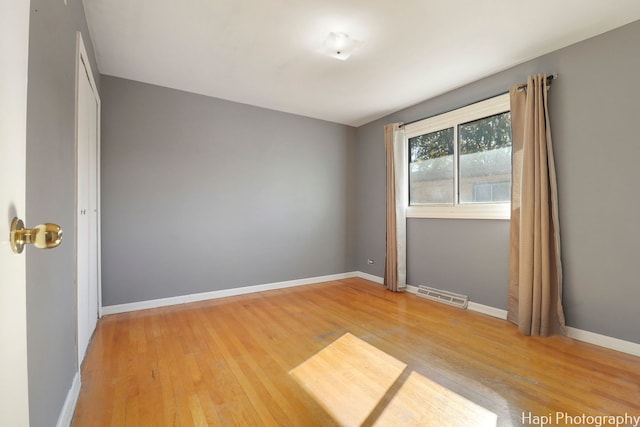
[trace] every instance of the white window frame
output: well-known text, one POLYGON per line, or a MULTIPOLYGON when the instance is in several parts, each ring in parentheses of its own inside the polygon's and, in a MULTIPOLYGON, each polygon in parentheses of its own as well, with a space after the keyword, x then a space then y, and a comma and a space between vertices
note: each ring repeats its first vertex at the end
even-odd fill
MULTIPOLYGON (((454 203, 443 205, 411 205, 409 199, 409 179, 406 180, 405 196, 407 201, 406 216, 410 218, 443 218, 466 219, 510 219, 511 211, 510 203, 493 203, 459 204, 458 177, 458 125, 510 111, 510 101, 509 94, 507 93, 468 106, 412 123, 405 125, 404 151, 408 154, 409 147, 408 142, 410 138, 453 127, 454 133, 454 203)), ((407 179, 409 173, 409 169, 407 169, 407 179)))

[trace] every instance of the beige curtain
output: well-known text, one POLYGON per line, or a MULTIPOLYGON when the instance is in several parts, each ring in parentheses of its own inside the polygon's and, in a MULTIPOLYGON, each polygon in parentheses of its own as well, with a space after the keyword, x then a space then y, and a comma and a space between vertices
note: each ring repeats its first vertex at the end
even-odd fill
POLYGON ((406 205, 405 197, 406 163, 407 154, 404 148, 404 138, 400 123, 394 123, 384 126, 384 132, 386 159, 386 186, 387 190, 386 197, 386 253, 384 283, 387 289, 397 292, 403 292, 406 287, 406 217, 405 213, 406 205))
POLYGON ((510 235, 510 265, 508 319, 516 324, 523 334, 545 336, 564 333, 564 317, 561 298, 562 292, 562 272, 560 254, 557 190, 547 103, 547 75, 536 75, 528 78, 527 85, 513 85, 510 90, 513 142, 512 192, 510 235))

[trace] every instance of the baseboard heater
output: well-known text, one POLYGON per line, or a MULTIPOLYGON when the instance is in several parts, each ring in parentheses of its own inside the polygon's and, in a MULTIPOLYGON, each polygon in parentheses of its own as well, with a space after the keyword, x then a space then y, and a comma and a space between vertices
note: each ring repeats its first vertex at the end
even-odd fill
POLYGON ((420 285, 418 288, 417 295, 428 299, 464 309, 466 309, 468 305, 468 296, 457 294, 420 285))

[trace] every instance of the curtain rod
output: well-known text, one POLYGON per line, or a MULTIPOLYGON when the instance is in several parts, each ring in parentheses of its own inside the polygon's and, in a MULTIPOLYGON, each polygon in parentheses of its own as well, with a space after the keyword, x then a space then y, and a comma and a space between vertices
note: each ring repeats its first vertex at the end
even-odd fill
MULTIPOLYGON (((546 83, 549 87, 551 85, 552 81, 558 79, 558 73, 556 72, 547 76, 546 83)), ((412 121, 403 123, 400 127, 401 128, 407 125, 418 122, 430 117, 418 119, 412 121)), ((489 99, 503 94, 510 93, 505 91, 504 93, 496 95, 491 96, 491 97, 480 100, 466 105, 471 105, 475 103, 485 101, 483 100, 489 99)), ((523 90, 526 86, 526 84, 521 84, 523 85, 518 86, 518 91, 523 90)), ((465 108, 463 106, 457 108, 465 108)), ((438 114, 443 114, 447 112, 445 112, 438 114)), ((448 111, 453 111, 452 109, 448 111)))
MULTIPOLYGON (((557 72, 551 74, 546 77, 546 85, 550 87, 553 81, 554 80, 558 78, 558 74, 557 72)), ((518 91, 522 91, 525 87, 526 89, 527 84, 521 84, 517 89, 518 91)))

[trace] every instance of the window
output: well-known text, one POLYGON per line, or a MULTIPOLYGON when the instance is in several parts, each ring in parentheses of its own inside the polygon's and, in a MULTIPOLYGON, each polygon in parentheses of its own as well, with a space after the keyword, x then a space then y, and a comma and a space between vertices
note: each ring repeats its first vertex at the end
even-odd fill
POLYGON ((447 218, 485 218, 510 219, 511 181, 511 124, 509 94, 497 97, 404 126, 409 160, 408 177, 408 217, 447 218))

